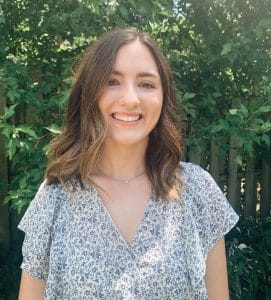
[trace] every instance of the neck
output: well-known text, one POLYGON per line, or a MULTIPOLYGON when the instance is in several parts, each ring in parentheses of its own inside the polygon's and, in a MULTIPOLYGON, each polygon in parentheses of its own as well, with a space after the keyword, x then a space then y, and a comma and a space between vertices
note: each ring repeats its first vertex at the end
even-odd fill
POLYGON ((111 147, 106 142, 102 150, 100 162, 99 167, 103 173, 114 178, 123 179, 127 179, 135 177, 144 171, 146 167, 145 164, 145 158, 146 146, 139 145, 128 147, 117 146, 111 147))

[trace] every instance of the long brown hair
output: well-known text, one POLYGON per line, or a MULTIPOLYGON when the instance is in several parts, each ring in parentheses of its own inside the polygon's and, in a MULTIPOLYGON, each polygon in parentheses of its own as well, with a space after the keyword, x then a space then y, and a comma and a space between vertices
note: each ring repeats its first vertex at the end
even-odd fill
POLYGON ((49 163, 45 175, 47 185, 58 182, 64 185, 77 177, 82 186, 89 180, 87 176, 94 171, 99 161, 102 145, 108 130, 98 107, 98 100, 111 75, 116 56, 120 47, 137 39, 150 50, 157 65, 163 89, 163 104, 161 113, 158 123, 150 135, 146 155, 146 163, 147 173, 155 193, 165 199, 169 199, 181 191, 182 182, 180 176, 180 167, 179 163, 182 155, 181 138, 176 109, 176 101, 171 72, 168 63, 157 44, 148 33, 139 32, 133 29, 122 29, 109 32, 103 35, 87 49, 77 69, 68 102, 66 121, 62 132, 52 143, 48 153, 49 163))

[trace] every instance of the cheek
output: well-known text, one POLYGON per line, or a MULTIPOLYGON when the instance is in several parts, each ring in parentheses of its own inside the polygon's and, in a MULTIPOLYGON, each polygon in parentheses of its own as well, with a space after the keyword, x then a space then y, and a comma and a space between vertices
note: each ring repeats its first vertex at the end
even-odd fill
POLYGON ((107 105, 108 107, 106 99, 103 98, 105 97, 101 97, 98 101, 98 107, 100 112, 103 116, 105 115, 107 110, 108 110, 107 105))
POLYGON ((158 102, 152 104, 149 109, 150 113, 149 117, 150 117, 151 126, 154 127, 156 126, 160 118, 162 111, 162 101, 158 102))
POLYGON ((158 118, 160 117, 162 110, 163 105, 163 101, 162 97, 155 103, 155 107, 153 107, 153 112, 156 114, 154 115, 159 117, 158 118))
POLYGON ((158 106, 157 111, 157 123, 158 121, 159 120, 162 113, 163 107, 164 102, 163 104, 163 99, 162 96, 158 106))
POLYGON ((116 93, 117 95, 116 89, 114 90, 105 90, 102 94, 98 100, 98 107, 101 113, 104 115, 108 114, 108 113, 112 108, 112 107, 116 101, 116 93))

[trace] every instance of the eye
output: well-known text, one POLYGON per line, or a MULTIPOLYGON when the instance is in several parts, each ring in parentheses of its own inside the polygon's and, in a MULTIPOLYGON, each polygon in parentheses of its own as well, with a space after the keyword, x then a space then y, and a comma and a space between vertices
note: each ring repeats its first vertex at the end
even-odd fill
POLYGON ((140 86, 147 89, 151 89, 155 88, 155 85, 153 83, 147 82, 143 82, 139 84, 141 85, 140 86))
POLYGON ((110 86, 115 86, 119 84, 119 82, 115 79, 109 79, 107 85, 110 86))

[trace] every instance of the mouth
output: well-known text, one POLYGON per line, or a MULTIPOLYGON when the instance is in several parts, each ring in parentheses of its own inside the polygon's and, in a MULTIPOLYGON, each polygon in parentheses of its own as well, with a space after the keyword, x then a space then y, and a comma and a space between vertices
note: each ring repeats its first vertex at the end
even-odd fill
POLYGON ((117 113, 112 113, 111 115, 113 119, 126 122, 134 122, 139 120, 142 119, 143 115, 141 114, 133 114, 117 113))

